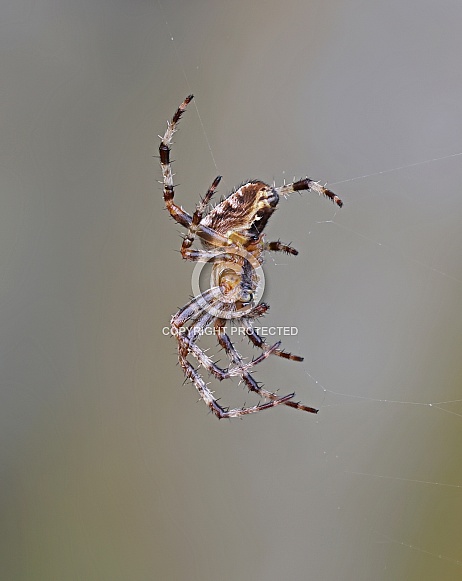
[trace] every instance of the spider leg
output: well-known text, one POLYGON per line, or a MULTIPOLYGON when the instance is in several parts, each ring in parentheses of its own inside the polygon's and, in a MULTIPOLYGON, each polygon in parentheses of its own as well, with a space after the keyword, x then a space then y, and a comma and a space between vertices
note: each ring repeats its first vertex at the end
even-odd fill
POLYGON ((219 405, 217 400, 200 375, 184 355, 180 354, 179 360, 185 374, 194 384, 201 397, 211 410, 219 419, 237 417, 254 413, 268 409, 277 405, 286 403, 295 394, 291 394, 263 404, 259 404, 251 407, 244 408, 226 409, 219 405))
POLYGON ((323 187, 320 183, 309 178, 304 179, 276 188, 275 188, 279 195, 286 196, 292 193, 305 190, 310 190, 327 197, 330 199, 340 207, 342 207, 343 203, 339 197, 330 190, 323 187))
POLYGON ((242 371, 247 371, 267 358, 272 353, 276 351, 280 345, 280 341, 263 352, 259 357, 253 359, 248 363, 244 363, 228 369, 223 369, 216 365, 210 357, 208 357, 204 351, 198 347, 198 345, 188 339, 188 338, 184 336, 177 339, 182 343, 182 351, 191 353, 203 367, 220 381, 234 377, 242 376, 242 371))
MULTIPOLYGON (((280 342, 264 350, 262 354, 258 357, 253 359, 248 363, 227 369, 220 368, 213 361, 196 343, 197 339, 205 328, 217 317, 213 314, 207 312, 203 315, 195 318, 187 330, 173 324, 175 330, 173 334, 177 337, 179 350, 186 356, 190 352, 205 369, 221 381, 233 377, 242 375, 242 370, 247 371, 265 359, 280 346, 280 342)), ((214 305, 216 309, 224 306, 220 301, 216 301, 214 305)), ((202 310, 197 302, 197 311, 199 314, 202 310)))
POLYGON ((170 158, 171 145, 174 133, 176 132, 178 123, 187 106, 193 98, 193 95, 189 95, 178 108, 173 117, 167 124, 167 129, 160 142, 159 149, 160 162, 163 176, 163 195, 166 207, 170 214, 177 222, 188 228, 192 222, 192 217, 183 209, 174 203, 174 191, 173 176, 170 158))
POLYGON ((274 241, 272 242, 264 242, 262 246, 262 251, 279 251, 294 255, 298 255, 298 251, 289 244, 284 244, 279 241, 274 241))
MULTIPOLYGON (((231 361, 237 365, 242 365, 242 359, 232 343, 229 337, 224 330, 223 320, 217 319, 215 323, 215 328, 218 338, 219 343, 227 353, 231 361)), ((242 370, 242 378, 249 390, 255 392, 264 397, 273 401, 281 400, 278 395, 262 388, 255 380, 251 374, 244 370, 242 370)), ((295 394, 293 394, 291 398, 286 398, 283 404, 291 407, 312 413, 318 413, 317 409, 303 405, 297 402, 291 401, 295 394)))
POLYGON ((248 337, 253 344, 258 347, 264 351, 271 349, 273 354, 290 360, 303 362, 304 358, 278 349, 274 350, 266 344, 265 340, 257 334, 251 322, 248 318, 243 318, 242 322, 246 329, 246 333, 248 337))
POLYGON ((213 304, 221 295, 221 291, 218 287, 214 287, 193 298, 172 317, 171 324, 174 334, 188 321, 200 314, 205 309, 213 304))
POLYGON ((250 318, 253 319, 258 318, 265 315, 265 314, 270 308, 270 306, 266 303, 259 303, 258 305, 253 308, 252 309, 252 310, 247 313, 246 318, 250 318))
POLYGON ((198 205, 193 215, 191 223, 188 230, 188 234, 186 236, 183 240, 181 251, 184 258, 185 254, 192 244, 196 235, 197 230, 202 219, 205 210, 221 180, 221 176, 217 176, 211 186, 208 190, 205 196, 198 205))
MULTIPOLYGON (((230 314, 224 318, 235 318, 235 307, 234 303, 226 304, 221 301, 223 296, 221 287, 213 287, 193 298, 171 318, 171 329, 172 335, 176 336, 184 331, 184 326, 188 321, 192 321, 189 331, 194 330, 193 323, 198 320, 204 311, 216 317, 221 313, 222 317, 225 312, 230 314)), ((250 316, 256 317, 263 314, 269 308, 266 304, 262 304, 248 312, 250 316)), ((194 338, 190 334, 189 339, 194 338)))
MULTIPOLYGON (((201 397, 209 407, 214 414, 220 419, 225 418, 237 417, 264 410, 279 404, 284 403, 293 397, 293 394, 279 398, 267 403, 245 408, 239 408, 228 410, 219 405, 211 390, 207 386, 200 374, 187 359, 187 355, 191 353, 196 356, 201 364, 213 373, 215 371, 218 378, 222 379, 243 373, 239 367, 239 372, 233 373, 233 370, 226 372, 215 365, 195 343, 202 329, 212 322, 215 317, 207 312, 204 316, 196 318, 190 328, 186 331, 180 331, 177 327, 177 333, 179 360, 181 366, 185 374, 194 384, 201 397)), ((195 305, 197 310, 192 308, 195 301, 194 300, 189 303, 188 307, 190 316, 188 320, 202 311, 199 304, 195 305)), ((258 363, 266 357, 266 352, 263 357, 259 357, 255 361, 250 363, 249 366, 258 363)))
MULTIPOLYGON (((223 248, 217 248, 209 250, 196 249, 184 247, 184 241, 180 252, 184 259, 196 262, 208 262, 216 259, 220 259, 220 261, 232 262, 237 263, 242 262, 242 258, 236 254, 224 252, 223 248)), ((187 240, 188 236, 183 239, 187 240)), ((232 248, 236 248, 233 244, 232 248)))

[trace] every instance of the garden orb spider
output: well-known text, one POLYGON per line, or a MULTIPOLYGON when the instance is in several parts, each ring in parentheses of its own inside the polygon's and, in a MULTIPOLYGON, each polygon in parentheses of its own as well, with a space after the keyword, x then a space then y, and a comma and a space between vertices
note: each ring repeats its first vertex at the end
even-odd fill
POLYGON ((181 247, 181 254, 184 259, 199 262, 210 262, 212 266, 212 288, 196 296, 171 318, 171 331, 178 341, 178 358, 185 375, 195 386, 202 399, 218 418, 238 417, 271 408, 281 404, 311 413, 319 411, 293 400, 295 393, 280 396, 263 388, 251 375, 250 370, 271 354, 294 361, 302 361, 303 358, 281 350, 279 341, 270 347, 253 327, 252 320, 265 314, 269 307, 266 303, 257 303, 254 297, 259 291, 259 277, 257 273, 266 251, 278 251, 294 255, 299 253, 294 248, 279 241, 265 242, 263 231, 281 197, 307 189, 326 196, 340 207, 344 204, 335 194, 317 182, 307 178, 279 187, 273 187, 259 180, 254 180, 243 184, 207 213, 206 210, 221 180, 221 175, 215 179, 192 216, 174 202, 174 187, 170 156, 170 146, 180 118, 193 98, 190 94, 177 109, 160 141, 159 152, 163 178, 163 195, 166 207, 173 219, 188 230, 181 247), (268 401, 249 407, 230 409, 221 406, 199 372, 187 357, 191 356, 219 381, 238 376, 251 391, 268 401), (228 320, 239 321, 251 342, 263 352, 246 364, 224 329, 228 320), (198 338, 207 327, 213 327, 219 343, 228 356, 230 368, 219 368, 197 344, 198 338), (191 246, 197 237, 202 244, 203 249, 195 249, 191 246))

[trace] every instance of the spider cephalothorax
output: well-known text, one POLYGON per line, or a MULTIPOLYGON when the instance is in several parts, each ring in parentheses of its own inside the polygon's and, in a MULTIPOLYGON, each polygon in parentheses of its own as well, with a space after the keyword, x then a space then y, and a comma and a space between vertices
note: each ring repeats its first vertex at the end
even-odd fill
POLYGON ((302 357, 290 354, 280 349, 280 341, 270 347, 257 333, 251 322, 262 315, 270 308, 266 303, 258 303, 256 297, 261 286, 259 272, 265 251, 280 251, 295 255, 299 253, 293 248, 278 241, 266 243, 263 232, 281 197, 297 191, 311 190, 330 199, 341 208, 342 202, 335 194, 315 181, 307 178, 279 187, 273 187, 261 181, 256 180, 245 183, 218 204, 204 216, 208 205, 221 179, 219 175, 214 181, 192 216, 174 203, 174 187, 170 159, 170 146, 180 118, 194 96, 190 95, 181 104, 170 122, 159 146, 160 161, 163 175, 163 188, 165 204, 172 217, 188 230, 181 248, 183 258, 198 262, 208 262, 212 263, 211 288, 204 292, 200 292, 171 319, 172 334, 177 338, 179 361, 187 378, 193 382, 201 397, 218 418, 237 417, 270 408, 280 404, 313 413, 318 411, 293 400, 294 393, 281 397, 258 384, 250 373, 250 369, 272 354, 295 361, 303 361, 302 357), (223 408, 218 402, 202 377, 189 360, 190 355, 211 374, 220 380, 236 376, 242 379, 250 391, 257 393, 268 401, 254 406, 234 409, 223 408), (227 320, 239 321, 250 341, 263 352, 260 356, 246 363, 235 348, 225 330, 227 320), (227 353, 231 366, 225 369, 218 367, 212 360, 196 343, 203 330, 212 326, 217 336, 218 343, 227 353), (204 249, 193 249, 192 244, 197 236, 204 249))

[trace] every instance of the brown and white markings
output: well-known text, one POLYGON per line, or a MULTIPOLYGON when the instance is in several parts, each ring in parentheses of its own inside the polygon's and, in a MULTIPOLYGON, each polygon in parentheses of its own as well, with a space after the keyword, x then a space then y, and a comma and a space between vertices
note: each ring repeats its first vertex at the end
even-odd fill
POLYGON ((202 399, 219 419, 237 417, 282 405, 313 413, 319 411, 293 400, 295 393, 280 396, 263 388, 251 375, 250 370, 270 355, 274 355, 294 361, 302 361, 303 358, 283 351, 280 347, 280 341, 270 347, 257 333, 251 322, 264 314, 270 307, 264 303, 257 303, 256 296, 260 288, 258 271, 266 251, 279 251, 294 255, 299 254, 294 248, 279 241, 266 242, 263 233, 264 228, 276 208, 280 197, 304 190, 310 190, 328 197, 341 208, 343 202, 332 192, 309 178, 279 187, 273 187, 259 180, 247 182, 206 213, 207 208, 221 179, 221 175, 216 178, 199 204, 192 216, 174 202, 174 187, 170 156, 170 146, 180 118, 193 98, 191 94, 181 104, 168 124, 159 146, 160 161, 163 175, 163 195, 167 210, 176 221, 188 230, 181 247, 182 257, 187 260, 212 263, 212 284, 210 289, 197 295, 171 318, 171 330, 178 342, 178 352, 179 362, 187 378, 193 382, 202 399), (212 375, 220 381, 233 377, 239 377, 251 391, 268 401, 254 406, 230 409, 221 406, 198 371, 189 360, 190 355, 212 375), (225 330, 226 324, 230 320, 241 324, 251 342, 262 351, 261 355, 246 363, 234 346, 225 330), (197 344, 198 339, 207 327, 214 329, 219 345, 225 350, 231 366, 225 369, 218 367, 206 353, 197 344), (191 246, 197 237, 203 248, 195 249, 191 246))

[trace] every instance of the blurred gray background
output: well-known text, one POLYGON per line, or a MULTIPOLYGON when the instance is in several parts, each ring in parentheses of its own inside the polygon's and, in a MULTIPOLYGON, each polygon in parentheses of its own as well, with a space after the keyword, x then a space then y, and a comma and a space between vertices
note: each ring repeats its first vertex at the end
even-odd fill
MULTIPOLYGON (((114 0, 6 0, 0 6, 1 86, 0 259, 1 449, 1 579, 10 580, 331 580, 456 580, 462 577, 462 391, 461 387, 462 209, 462 5, 456 1, 266 1, 245 2, 114 0), (321 409, 317 417, 282 407, 236 421, 216 421, 176 365, 175 341, 161 333, 172 313, 189 299, 192 266, 180 258, 181 230, 163 210, 157 154, 158 138, 178 104, 191 91, 197 97, 183 118, 174 146, 178 202, 190 211, 217 174, 223 175, 221 194, 249 178, 281 182, 308 175, 327 182, 346 203, 342 210, 308 192, 282 202, 268 229, 269 238, 293 242, 300 256, 268 256, 266 299, 273 308, 261 324, 298 326, 298 336, 283 338, 285 348, 306 357, 302 365, 273 358, 259 366, 256 378, 321 409)), ((242 387, 227 381, 217 388, 225 404, 256 403, 242 387)), ((238 348, 250 356, 247 342, 237 341, 238 348)))

